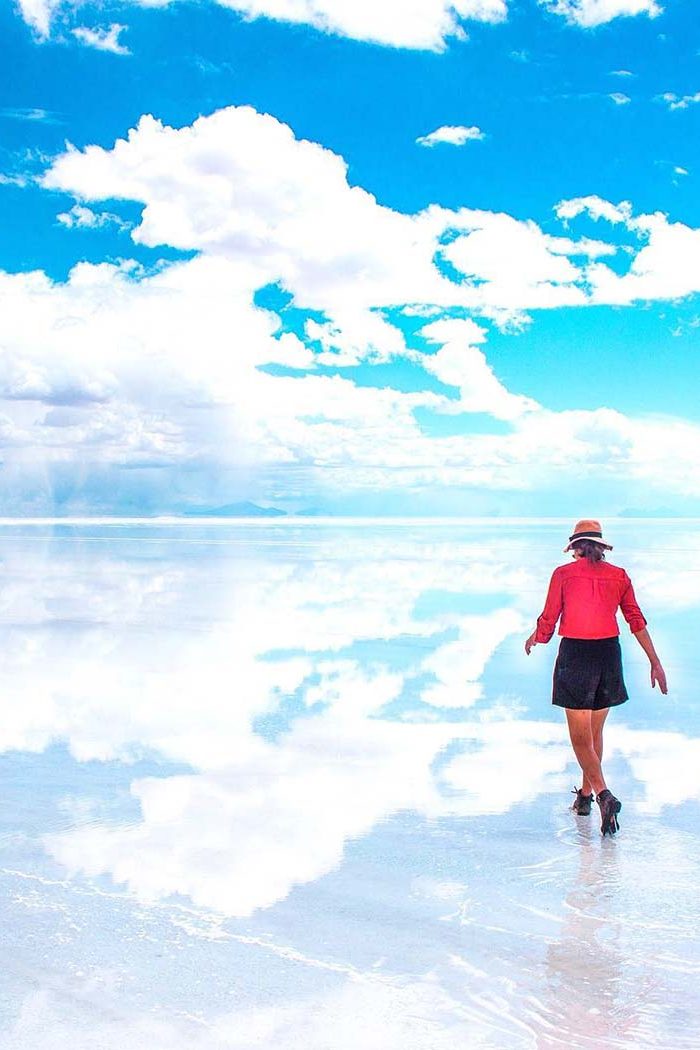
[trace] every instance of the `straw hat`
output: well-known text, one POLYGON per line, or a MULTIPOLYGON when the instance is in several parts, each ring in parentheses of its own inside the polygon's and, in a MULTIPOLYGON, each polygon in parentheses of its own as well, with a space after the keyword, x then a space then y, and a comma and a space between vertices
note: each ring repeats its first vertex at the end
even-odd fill
POLYGON ((569 544, 564 548, 564 552, 570 551, 574 542, 578 540, 588 539, 599 544, 608 550, 612 550, 614 548, 603 539, 601 526, 600 522, 594 519, 582 519, 577 522, 574 528, 573 533, 569 538, 569 544))

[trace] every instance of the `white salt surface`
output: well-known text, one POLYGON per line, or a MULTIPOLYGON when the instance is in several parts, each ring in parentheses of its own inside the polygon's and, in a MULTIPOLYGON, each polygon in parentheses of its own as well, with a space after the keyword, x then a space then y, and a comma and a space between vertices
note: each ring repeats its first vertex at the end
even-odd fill
POLYGON ((1 528, 0 765, 0 1050, 450 1050, 465 1048, 696 1048, 699 1044, 700 717, 695 688, 700 600, 700 529, 697 523, 615 522, 613 560, 628 569, 670 678, 669 697, 650 691, 646 658, 621 623, 629 703, 611 713, 606 738, 608 780, 623 802, 620 835, 602 841, 596 817, 576 818, 569 809, 577 774, 558 709, 548 697, 556 644, 522 653, 568 528, 556 523, 403 523, 380 527, 324 523, 152 524, 5 525, 1 528))

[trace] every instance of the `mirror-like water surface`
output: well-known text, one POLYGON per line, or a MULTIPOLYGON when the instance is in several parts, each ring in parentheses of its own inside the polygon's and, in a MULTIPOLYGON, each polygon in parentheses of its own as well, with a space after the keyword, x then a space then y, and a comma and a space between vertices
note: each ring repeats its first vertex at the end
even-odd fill
POLYGON ((647 659, 620 621, 629 702, 611 713, 606 732, 606 773, 623 804, 620 835, 602 841, 596 817, 576 818, 568 808, 579 776, 550 686, 557 640, 525 657, 522 644, 541 608, 570 523, 251 523, 175 526, 4 526, 0 528, 1 832, 1 1050, 288 1050, 450 1050, 454 1048, 697 1047, 700 1043, 697 928, 700 917, 700 716, 695 687, 700 612, 700 523, 626 521, 605 523, 615 547, 611 560, 627 568, 669 678, 668 698, 649 688, 647 659))

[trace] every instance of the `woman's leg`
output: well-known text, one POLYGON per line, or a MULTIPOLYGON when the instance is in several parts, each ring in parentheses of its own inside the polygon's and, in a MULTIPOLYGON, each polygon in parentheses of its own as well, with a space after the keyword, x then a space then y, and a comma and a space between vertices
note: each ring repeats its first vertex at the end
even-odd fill
MULTIPOLYGON (((593 746, 599 761, 602 767, 603 751, 603 727, 610 708, 604 708, 604 709, 591 712, 591 730, 593 742, 593 746)), ((584 795, 591 794, 592 787, 584 772, 581 790, 584 795)))
MULTIPOLYGON (((584 781, 593 791, 597 795, 606 788, 599 757, 594 746, 592 716, 598 712, 565 708, 570 738, 574 752, 583 772, 584 781)), ((602 734, 600 738, 602 748, 602 734)))

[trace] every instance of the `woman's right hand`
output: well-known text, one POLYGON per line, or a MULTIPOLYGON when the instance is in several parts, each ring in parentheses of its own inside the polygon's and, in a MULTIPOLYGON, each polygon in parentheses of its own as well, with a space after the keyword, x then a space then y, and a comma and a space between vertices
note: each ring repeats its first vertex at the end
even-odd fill
POLYGON ((662 666, 660 663, 656 662, 651 665, 650 679, 652 688, 658 683, 660 690, 663 695, 666 695, 668 691, 666 675, 662 666))
POLYGON ((536 637, 536 631, 533 632, 528 638, 525 643, 525 653, 529 656, 532 648, 537 644, 536 637))

